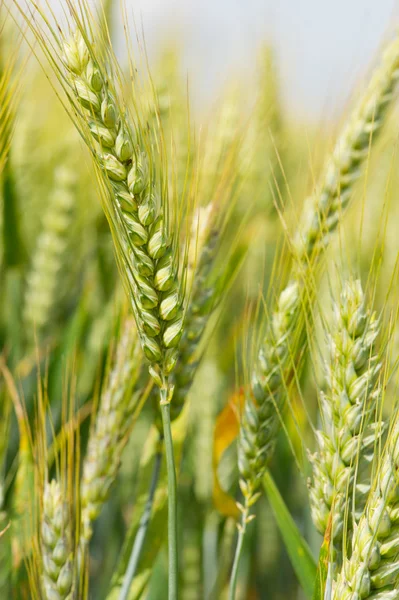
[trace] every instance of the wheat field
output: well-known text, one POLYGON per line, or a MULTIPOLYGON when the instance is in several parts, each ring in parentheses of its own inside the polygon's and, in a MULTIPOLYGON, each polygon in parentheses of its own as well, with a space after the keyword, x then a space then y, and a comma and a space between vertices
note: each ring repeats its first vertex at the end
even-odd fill
POLYGON ((398 293, 399 159, 397 155, 399 80, 399 33, 393 22, 366 74, 358 83, 339 119, 322 127, 290 114, 282 100, 281 75, 275 49, 267 39, 248 72, 235 73, 216 99, 192 110, 180 43, 165 43, 150 67, 143 28, 129 20, 125 4, 112 1, 61 0, 61 13, 53 14, 51 2, 0 0, 0 342, 0 598, 50 600, 399 600, 399 414, 397 369, 399 356, 398 293), (125 27, 115 26, 116 11, 125 27), (126 53, 118 54, 122 36, 126 53))

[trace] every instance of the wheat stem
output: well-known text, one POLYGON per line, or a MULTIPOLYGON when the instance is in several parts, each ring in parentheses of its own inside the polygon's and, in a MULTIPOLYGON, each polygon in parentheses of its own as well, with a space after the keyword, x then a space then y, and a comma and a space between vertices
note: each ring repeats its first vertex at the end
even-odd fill
POLYGON ((150 524, 152 509, 161 469, 162 455, 162 444, 163 440, 160 435, 159 443, 159 447, 155 457, 148 497, 147 499, 134 542, 128 565, 119 597, 119 600, 127 600, 131 585, 136 573, 140 558, 144 545, 149 524, 150 524))
POLYGON ((229 591, 229 600, 235 600, 238 577, 239 566, 242 553, 247 524, 248 524, 249 511, 249 507, 247 504, 243 507, 241 519, 241 523, 237 525, 238 529, 238 534, 233 565, 231 573, 229 591))
POLYGON ((178 595, 178 551, 177 528, 177 485, 174 454, 173 443, 171 428, 170 405, 171 395, 169 385, 166 380, 164 385, 160 390, 160 400, 166 456, 168 492, 168 559, 169 563, 168 594, 169 600, 177 600, 178 595))

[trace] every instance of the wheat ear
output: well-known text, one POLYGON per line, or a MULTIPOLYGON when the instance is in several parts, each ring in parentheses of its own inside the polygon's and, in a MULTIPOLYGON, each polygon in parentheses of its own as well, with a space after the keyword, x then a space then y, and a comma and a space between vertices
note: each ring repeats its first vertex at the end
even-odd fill
POLYGON ((43 593, 45 600, 72 600, 73 594, 73 559, 72 532, 68 507, 63 496, 62 488, 57 481, 52 480, 50 484, 46 483, 43 495, 43 506, 41 520, 42 577, 43 593))
POLYGON ((67 167, 59 167, 54 174, 54 186, 48 202, 48 208, 43 218, 42 229, 38 239, 35 253, 33 257, 31 269, 28 275, 24 311, 25 320, 29 327, 29 334, 33 328, 39 337, 45 330, 48 323, 52 316, 56 304, 62 270, 65 263, 69 229, 71 224, 75 199, 74 188, 75 178, 71 170, 67 167))
POLYGON ((245 494, 251 494, 258 488, 265 468, 274 446, 274 439, 279 426, 279 419, 285 400, 285 384, 292 369, 292 357, 296 352, 298 341, 303 336, 297 331, 298 317, 304 296, 302 292, 303 286, 300 282, 306 279, 303 269, 307 270, 315 250, 327 244, 331 232, 336 228, 341 210, 348 202, 353 186, 368 155, 370 142, 375 140, 376 134, 381 128, 384 114, 393 97, 393 89, 399 73, 399 39, 395 38, 384 53, 381 66, 377 69, 363 98, 352 114, 348 124, 338 141, 332 156, 327 162, 325 174, 310 204, 305 210, 299 226, 294 255, 293 278, 277 299, 277 309, 272 316, 271 325, 261 347, 252 377, 252 398, 247 399, 243 416, 239 444, 239 461, 245 494), (299 278, 297 268, 302 265, 299 278))
MULTIPOLYGON (((246 399, 240 430, 238 445, 240 484, 244 499, 239 537, 236 556, 240 554, 244 534, 250 515, 250 508, 258 496, 258 489, 273 451, 286 396, 286 384, 293 372, 293 358, 297 353, 299 341, 304 339, 302 323, 298 321, 301 305, 304 301, 303 284, 310 266, 320 250, 327 245, 331 234, 337 226, 342 210, 347 206, 355 183, 367 158, 371 144, 380 130, 388 107, 392 102, 399 73, 399 38, 395 37, 385 50, 381 64, 376 70, 364 95, 352 114, 327 163, 323 177, 314 195, 307 201, 293 245, 294 261, 291 280, 279 296, 276 309, 272 316, 271 325, 261 346, 252 377, 252 392, 246 399)), ((232 573, 230 598, 234 600, 238 565, 237 559, 232 573)))
POLYGON ((373 488, 369 496, 365 510, 354 530, 350 558, 344 560, 341 571, 333 585, 332 600, 397 600, 399 596, 399 590, 397 583, 399 572, 399 563, 397 559, 399 552, 399 491, 398 480, 399 458, 399 424, 395 422, 386 444, 385 450, 380 462, 373 488))
POLYGON ((168 518, 169 544, 169 597, 174 598, 177 594, 177 501, 176 478, 170 422, 170 407, 173 391, 169 378, 176 361, 176 350, 183 331, 183 308, 182 289, 178 277, 179 267, 178 263, 179 249, 178 228, 170 229, 170 208, 167 202, 167 188, 151 154, 151 145, 145 143, 145 133, 140 126, 139 114, 134 128, 130 123, 127 114, 120 108, 111 76, 111 64, 105 69, 95 57, 92 47, 78 30, 74 39, 63 43, 63 59, 68 72, 72 93, 82 112, 85 122, 96 149, 96 160, 109 188, 110 193, 106 199, 105 209, 112 229, 121 271, 130 294, 132 305, 143 350, 150 363, 150 372, 160 391, 160 399, 169 482, 168 496, 169 504, 168 518))
MULTIPOLYGON (((362 461, 371 462, 378 429, 375 420, 376 403, 381 393, 380 386, 376 384, 381 367, 381 363, 374 349, 374 344, 379 332, 379 323, 374 314, 365 308, 365 300, 360 281, 349 280, 344 286, 340 300, 335 307, 335 322, 332 330, 328 337, 329 359, 326 365, 327 388, 321 399, 323 429, 316 433, 318 451, 310 456, 313 469, 313 480, 310 484, 310 497, 312 517, 318 531, 324 536, 332 509, 332 533, 334 546, 339 551, 341 547, 345 524, 350 515, 354 485, 358 483, 365 483, 356 473, 361 467, 362 461), (349 514, 345 513, 348 506, 349 514)), ((349 518, 348 523, 353 526, 349 518)))
POLYGON ((94 427, 90 435, 86 454, 83 464, 83 471, 81 483, 81 492, 82 538, 86 543, 90 540, 92 533, 92 523, 98 516, 104 503, 108 496, 110 488, 115 480, 119 469, 123 449, 127 441, 134 411, 140 401, 142 390, 138 391, 134 388, 140 374, 142 364, 140 346, 135 327, 131 319, 127 319, 118 346, 114 365, 110 373, 107 386, 101 396, 99 409, 96 415, 94 427))
POLYGON ((151 371, 157 384, 164 388, 164 380, 173 368, 175 361, 175 349, 182 334, 182 301, 178 283, 176 241, 167 230, 167 209, 159 181, 156 185, 156 175, 148 149, 140 138, 139 128, 131 125, 126 114, 119 108, 112 80, 94 57, 91 48, 78 31, 74 38, 63 44, 64 63, 68 70, 72 93, 80 106, 96 150, 96 158, 111 192, 110 205, 106 208, 114 231, 114 240, 121 254, 122 271, 127 279, 134 313, 144 353, 151 363, 151 371))
POLYGON ((367 159, 371 145, 380 131, 387 111, 392 102, 399 75, 399 39, 396 35, 383 52, 381 63, 376 69, 366 91, 337 141, 331 156, 325 166, 323 175, 317 186, 315 193, 308 199, 294 243, 296 253, 299 260, 308 261, 311 255, 325 245, 331 232, 335 229, 339 221, 340 213, 348 204, 352 195, 354 185, 361 175, 362 167, 367 159))

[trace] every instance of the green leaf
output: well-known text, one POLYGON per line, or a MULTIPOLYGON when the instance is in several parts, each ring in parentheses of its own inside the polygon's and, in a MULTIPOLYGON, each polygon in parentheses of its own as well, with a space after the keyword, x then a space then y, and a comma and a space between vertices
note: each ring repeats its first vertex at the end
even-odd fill
POLYGON ((10 528, 10 521, 6 512, 2 510, 0 512, 0 595, 4 598, 11 597, 11 583, 12 561, 12 547, 11 543, 12 539, 10 528))
POLYGON ((11 268, 19 266, 25 261, 25 253, 23 239, 21 231, 21 222, 18 204, 18 197, 15 184, 14 177, 9 158, 5 163, 2 175, 3 216, 3 230, 4 262, 6 267, 11 268))
POLYGON ((330 516, 324 538, 322 546, 320 551, 314 590, 313 596, 313 600, 328 600, 331 596, 331 591, 326 595, 326 585, 328 577, 330 558, 331 531, 332 525, 331 513, 330 516))
POLYGON ((308 599, 312 599, 313 595, 317 570, 316 564, 309 547, 299 531, 270 473, 268 471, 263 479, 263 485, 268 498, 286 547, 292 565, 301 586, 305 593, 308 599))
POLYGON ((4 340, 2 340, 9 348, 9 354, 8 365, 15 366, 22 357, 23 351, 22 347, 24 334, 21 320, 24 286, 24 280, 22 270, 18 268, 9 268, 4 274, 4 279, 2 283, 3 305, 4 340))
POLYGON ((5 268, 11 268, 21 266, 27 256, 24 249, 24 242, 21 230, 21 224, 18 195, 16 190, 15 177, 10 160, 10 150, 14 116, 13 103, 12 99, 15 95, 14 84, 11 77, 14 65, 14 58, 4 58, 3 45, 7 38, 3 37, 0 47, 0 101, 2 108, 0 115, 0 193, 2 197, 2 226, 3 260, 5 268))

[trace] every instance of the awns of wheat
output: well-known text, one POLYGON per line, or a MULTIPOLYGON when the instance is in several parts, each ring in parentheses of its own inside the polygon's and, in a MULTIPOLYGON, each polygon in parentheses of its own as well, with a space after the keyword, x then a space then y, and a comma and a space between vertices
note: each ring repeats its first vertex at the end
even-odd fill
POLYGON ((348 203, 353 192, 353 186, 358 179, 369 152, 370 144, 374 142, 384 122, 384 116, 394 97, 394 91, 399 73, 399 39, 395 38, 385 50, 381 63, 376 70, 364 95, 352 114, 343 133, 339 138, 331 157, 327 162, 324 174, 314 194, 307 202, 300 222, 293 249, 294 260, 293 269, 293 278, 277 299, 277 308, 272 316, 270 326, 259 353, 252 377, 252 395, 246 401, 240 429, 239 446, 239 465, 241 476, 241 487, 248 503, 258 488, 274 447, 274 443, 286 397, 286 386, 292 372, 299 341, 303 339, 299 317, 304 299, 302 282, 306 281, 306 274, 312 259, 327 244, 332 232, 337 226, 342 211, 348 203))
POLYGON ((327 388, 321 395, 321 413, 323 429, 316 432, 318 448, 316 453, 310 455, 313 471, 313 480, 310 484, 310 499, 313 522, 323 537, 332 511, 332 537, 335 548, 341 553, 344 534, 353 527, 351 511, 354 490, 358 503, 360 495, 369 489, 366 466, 372 461, 376 442, 382 428, 376 414, 376 406, 381 394, 381 388, 377 380, 381 369, 381 362, 374 347, 379 331, 379 322, 375 314, 367 310, 360 280, 349 280, 344 285, 340 300, 335 305, 333 325, 327 339, 329 355, 325 365, 327 388))

